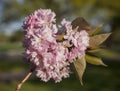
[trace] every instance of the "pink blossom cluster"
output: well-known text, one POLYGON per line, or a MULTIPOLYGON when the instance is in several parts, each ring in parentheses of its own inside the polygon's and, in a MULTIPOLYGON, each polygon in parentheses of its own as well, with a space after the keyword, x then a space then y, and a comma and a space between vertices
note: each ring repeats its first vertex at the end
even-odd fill
POLYGON ((71 62, 72 63, 74 59, 78 58, 76 57, 81 58, 83 55, 84 57, 85 51, 86 49, 89 44, 89 40, 88 33, 84 30, 80 32, 77 31, 77 27, 76 29, 72 29, 72 27, 71 22, 67 21, 64 18, 62 21, 60 26, 58 27, 57 28, 56 21, 55 16, 56 16, 54 12, 53 12, 49 9, 38 9, 40 10, 36 11, 27 17, 25 21, 23 26, 24 30, 24 38, 25 56, 26 60, 27 60, 35 66, 36 76, 40 78, 41 80, 46 82, 51 79, 55 80, 55 82, 59 82, 63 79, 61 78, 65 78, 69 77, 70 70, 69 66, 71 62), (62 32, 64 32, 64 37, 62 41, 60 42, 57 41, 57 39, 60 34, 59 32, 62 28, 62 32))
POLYGON ((81 59, 82 55, 83 57, 85 53, 85 51, 89 45, 89 38, 88 33, 84 30, 83 29, 80 33, 78 30, 78 27, 74 29, 72 29, 71 22, 67 21, 64 19, 63 20, 61 23, 63 27, 64 25, 65 30, 65 34, 64 37, 65 41, 63 42, 66 47, 67 45, 68 49, 70 47, 71 48, 68 54, 68 60, 73 62, 73 60, 75 60, 77 58, 81 59))

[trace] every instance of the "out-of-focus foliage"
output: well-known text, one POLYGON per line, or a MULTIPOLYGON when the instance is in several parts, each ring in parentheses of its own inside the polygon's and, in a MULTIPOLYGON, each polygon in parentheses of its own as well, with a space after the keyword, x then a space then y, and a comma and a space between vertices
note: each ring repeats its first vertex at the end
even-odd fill
POLYGON ((35 1, 31 0, 2 0, 0 1, 4 7, 3 11, 3 15, 4 15, 3 21, 9 21, 13 19, 14 20, 25 16, 30 13, 39 8, 49 8, 56 12, 58 17, 60 18, 66 15, 70 15, 66 17, 70 17, 77 16, 81 14, 81 15, 85 15, 85 17, 90 17, 96 15, 96 13, 101 13, 99 16, 95 16, 94 18, 98 17, 102 15, 102 13, 105 14, 106 14, 106 16, 102 18, 107 18, 117 15, 119 16, 120 6, 120 1, 118 0, 112 1, 114 0, 33 0, 35 1))
POLYGON ((12 42, 22 42, 23 38, 23 32, 19 30, 17 31, 16 31, 10 36, 9 41, 12 42))
POLYGON ((4 34, 0 34, 0 42, 2 43, 6 41, 8 41, 9 37, 4 34))

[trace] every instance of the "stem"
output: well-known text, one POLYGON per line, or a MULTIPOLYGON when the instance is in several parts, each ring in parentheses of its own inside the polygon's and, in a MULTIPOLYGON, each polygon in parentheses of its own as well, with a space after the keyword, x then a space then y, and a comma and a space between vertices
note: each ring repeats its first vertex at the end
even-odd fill
POLYGON ((14 91, 19 91, 24 83, 26 82, 26 79, 27 81, 32 74, 34 70, 35 69, 31 69, 29 72, 23 79, 17 86, 16 90, 14 91))

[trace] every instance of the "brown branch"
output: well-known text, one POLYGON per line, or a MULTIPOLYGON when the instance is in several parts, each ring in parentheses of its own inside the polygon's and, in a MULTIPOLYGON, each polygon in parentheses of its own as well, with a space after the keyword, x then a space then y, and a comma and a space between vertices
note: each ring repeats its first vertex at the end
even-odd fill
POLYGON ((19 91, 24 83, 26 82, 26 79, 27 81, 32 74, 34 70, 35 69, 31 69, 29 72, 24 78, 17 86, 16 90, 14 91, 19 91))

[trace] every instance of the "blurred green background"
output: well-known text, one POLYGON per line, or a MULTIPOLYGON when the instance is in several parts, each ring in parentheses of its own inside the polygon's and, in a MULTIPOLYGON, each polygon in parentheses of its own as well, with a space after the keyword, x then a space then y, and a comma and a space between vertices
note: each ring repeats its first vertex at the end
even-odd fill
POLYGON ((25 90, 32 91, 120 91, 120 55, 119 57, 120 51, 120 0, 0 0, 0 91, 14 91, 16 87, 16 86, 28 71, 29 69, 29 64, 23 61, 22 58, 22 54, 24 50, 22 46, 23 36, 22 23, 23 25, 24 18, 35 10, 41 8, 49 8, 56 12, 57 22, 59 22, 62 18, 66 18, 71 21, 80 16, 85 18, 90 24, 95 25, 99 25, 100 23, 104 23, 104 25, 102 29, 102 32, 112 32, 112 34, 107 40, 104 44, 109 51, 106 50, 105 52, 101 54, 105 63, 109 66, 108 67, 96 66, 95 66, 88 64, 88 65, 83 78, 84 82, 84 86, 81 86, 79 81, 73 72, 70 77, 71 78, 65 79, 60 83, 55 84, 53 81, 51 81, 47 83, 42 82, 37 78, 34 75, 25 83, 20 91, 27 91, 25 90))

